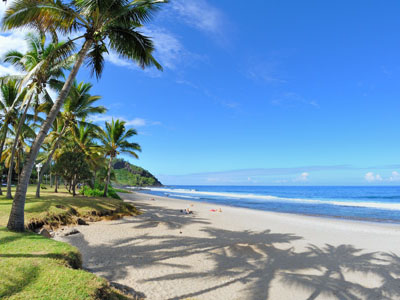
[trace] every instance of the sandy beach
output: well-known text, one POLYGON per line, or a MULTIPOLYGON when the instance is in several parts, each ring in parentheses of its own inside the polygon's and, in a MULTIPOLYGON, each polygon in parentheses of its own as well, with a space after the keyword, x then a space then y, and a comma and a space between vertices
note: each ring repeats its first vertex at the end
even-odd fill
POLYGON ((372 223, 268 212, 167 198, 137 193, 120 195, 127 201, 131 201, 144 213, 139 216, 116 221, 93 223, 88 226, 77 226, 81 234, 56 238, 78 247, 82 254, 85 269, 136 292, 138 298, 153 299, 329 299, 400 299, 400 225, 372 223), (183 214, 180 209, 190 208, 194 214, 183 214))

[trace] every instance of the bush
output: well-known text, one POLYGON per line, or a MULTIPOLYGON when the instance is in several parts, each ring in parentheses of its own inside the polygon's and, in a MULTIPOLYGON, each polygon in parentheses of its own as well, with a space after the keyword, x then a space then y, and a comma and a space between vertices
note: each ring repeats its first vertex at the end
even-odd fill
MULTIPOLYGON (((94 188, 90 188, 89 186, 83 186, 80 193, 83 195, 90 197, 102 197, 104 192, 104 185, 98 184, 96 184, 94 188)), ((108 194, 107 196, 112 198, 121 200, 121 199, 115 190, 110 186, 109 185, 108 194)))

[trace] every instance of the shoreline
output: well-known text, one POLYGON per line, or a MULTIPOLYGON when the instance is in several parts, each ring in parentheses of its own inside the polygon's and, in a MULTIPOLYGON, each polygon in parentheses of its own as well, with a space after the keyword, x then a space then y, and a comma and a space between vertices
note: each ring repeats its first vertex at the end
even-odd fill
POLYGON ((397 258, 400 254, 400 226, 396 225, 332 219, 262 211, 164 197, 134 192, 120 196, 141 210, 144 214, 115 221, 106 221, 78 227, 81 234, 58 239, 78 247, 83 257, 84 268, 115 283, 128 287, 148 299, 281 299, 306 299, 314 292, 318 291, 320 299, 339 299, 335 295, 353 295, 348 299, 367 299, 360 294, 360 288, 371 299, 384 299, 385 295, 392 293, 391 299, 400 299, 400 288, 397 284, 390 289, 382 284, 383 278, 397 280, 394 274, 399 274, 397 258), (179 211, 189 207, 194 214, 185 214, 179 211), (324 277, 324 271, 331 268, 332 276, 324 277), (337 269, 342 272, 342 280, 336 276, 337 269), (211 212, 210 209, 222 208, 222 212, 211 212), (321 284, 318 290, 313 281, 321 284))
POLYGON ((380 224, 385 225, 390 225, 399 226, 400 230, 400 221, 394 221, 390 222, 383 219, 374 219, 352 217, 340 216, 334 216, 319 214, 309 214, 294 212, 284 212, 268 210, 239 206, 222 204, 214 202, 204 200, 200 201, 196 199, 183 199, 166 196, 162 196, 156 195, 150 193, 146 193, 142 191, 131 190, 132 193, 140 194, 144 196, 151 197, 157 197, 169 199, 176 201, 190 202, 201 203, 212 205, 220 207, 234 208, 246 210, 258 211, 268 213, 286 215, 304 216, 305 217, 317 218, 321 220, 327 219, 328 220, 334 220, 364 223, 374 225, 380 224))

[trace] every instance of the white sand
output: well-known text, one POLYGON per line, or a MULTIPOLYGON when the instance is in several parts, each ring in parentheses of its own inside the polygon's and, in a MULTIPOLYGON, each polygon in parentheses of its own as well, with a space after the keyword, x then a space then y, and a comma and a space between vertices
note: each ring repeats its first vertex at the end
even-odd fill
POLYGON ((120 195, 130 200, 145 213, 140 216, 117 221, 93 223, 89 226, 78 226, 81 234, 60 238, 78 247, 82 254, 85 268, 112 281, 131 288, 149 299, 281 299, 400 299, 400 258, 395 255, 388 257, 387 253, 400 254, 400 225, 380 224, 274 213, 166 198, 135 193, 120 195), (194 211, 193 215, 182 214, 179 210, 189 207, 194 211), (221 208, 223 212, 211 212, 211 210, 221 208), (315 244, 312 251, 307 247, 315 244), (370 252, 378 252, 374 257, 370 252))

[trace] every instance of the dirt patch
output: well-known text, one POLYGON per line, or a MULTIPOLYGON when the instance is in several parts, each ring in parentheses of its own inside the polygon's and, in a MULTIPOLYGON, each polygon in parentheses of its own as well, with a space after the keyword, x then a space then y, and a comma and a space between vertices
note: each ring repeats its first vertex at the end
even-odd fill
MULTIPOLYGON (((140 211, 134 206, 130 204, 126 203, 122 203, 121 206, 114 210, 94 210, 82 215, 74 208, 70 208, 65 212, 56 214, 52 213, 47 213, 47 215, 40 219, 36 218, 31 219, 26 226, 28 230, 35 231, 43 227, 47 229, 54 230, 59 228, 63 226, 77 225, 79 219, 83 220, 87 222, 95 222, 103 220, 117 220, 122 218, 126 216, 132 216, 139 215, 140 211)), ((56 207, 61 208, 62 204, 56 207)))

